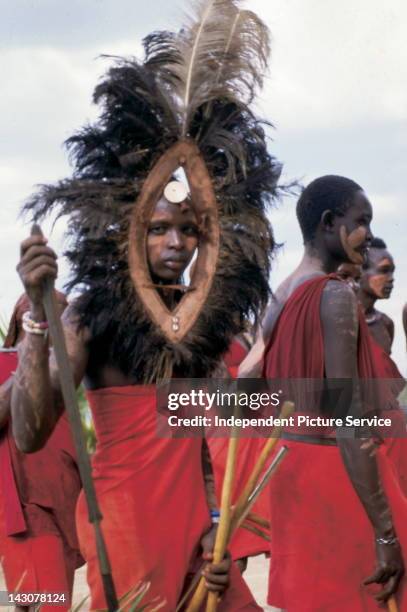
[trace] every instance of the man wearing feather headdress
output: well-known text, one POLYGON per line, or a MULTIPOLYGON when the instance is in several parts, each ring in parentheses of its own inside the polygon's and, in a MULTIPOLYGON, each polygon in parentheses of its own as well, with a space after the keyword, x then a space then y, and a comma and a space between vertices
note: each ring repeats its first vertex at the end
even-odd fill
MULTIPOLYGON (((276 195, 281 166, 268 154, 263 127, 249 107, 265 68, 268 51, 268 33, 263 23, 251 12, 239 10, 235 0, 202 1, 196 17, 177 34, 159 31, 144 39, 145 61, 119 59, 95 90, 94 100, 102 105, 101 119, 67 141, 76 165, 73 178, 44 188, 25 205, 37 221, 57 207, 59 215, 68 215, 72 245, 67 254, 74 272, 68 288, 81 287, 82 293, 64 315, 63 322, 71 365, 77 384, 84 378, 95 424, 98 444, 93 461, 93 474, 118 597, 145 580, 152 582, 151 596, 166 599, 165 610, 174 612, 193 561, 203 553, 210 562, 216 525, 211 525, 211 512, 216 517, 216 502, 202 457, 208 456, 201 439, 157 439, 155 424, 155 383, 166 377, 209 377, 248 317, 255 318, 267 302, 269 261, 274 244, 265 209, 276 195), (197 248, 197 264, 189 288, 182 285, 182 275, 197 248), (184 168, 191 191, 191 196, 172 178, 178 167, 184 168)), ((61 394, 56 364, 42 336, 32 333, 23 344, 12 406, 16 440, 22 451, 33 452, 45 443, 60 416, 61 394)), ((19 272, 31 302, 30 317, 35 330, 45 319, 41 290, 44 279, 57 275, 56 256, 42 237, 32 236, 22 244, 19 272)), ((94 542, 82 498, 78 508, 78 531, 83 555, 87 562, 93 609, 105 607, 94 542)), ((232 568, 230 583, 220 606, 224 610, 258 610, 242 580, 232 568)), ((208 588, 223 593, 228 581, 229 558, 205 571, 208 588)))

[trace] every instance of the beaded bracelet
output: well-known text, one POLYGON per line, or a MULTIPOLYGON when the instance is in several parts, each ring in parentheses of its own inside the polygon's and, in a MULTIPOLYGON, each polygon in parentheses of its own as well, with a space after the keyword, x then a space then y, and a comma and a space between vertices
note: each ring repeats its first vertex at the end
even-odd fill
POLYGON ((22 317, 22 326, 24 331, 31 334, 37 335, 41 335, 46 337, 48 332, 48 322, 44 321, 45 322, 38 322, 34 321, 31 317, 31 313, 27 310, 22 317))
POLYGON ((210 512, 210 514, 212 521, 213 524, 218 524, 220 519, 220 514, 219 510, 215 510, 211 509, 210 512))

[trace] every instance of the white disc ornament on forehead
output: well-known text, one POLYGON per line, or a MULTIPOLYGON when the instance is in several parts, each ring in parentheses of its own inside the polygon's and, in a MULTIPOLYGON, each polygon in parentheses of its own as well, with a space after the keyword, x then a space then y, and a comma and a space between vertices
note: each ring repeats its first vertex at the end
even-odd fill
POLYGON ((188 190, 185 184, 178 181, 170 181, 166 186, 164 190, 164 196, 169 203, 179 204, 185 201, 189 195, 188 190))

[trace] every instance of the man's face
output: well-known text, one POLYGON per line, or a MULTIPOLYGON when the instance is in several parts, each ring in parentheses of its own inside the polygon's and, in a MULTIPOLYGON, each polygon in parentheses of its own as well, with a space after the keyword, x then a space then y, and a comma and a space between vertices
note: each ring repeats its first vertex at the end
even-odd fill
POLYGON ((352 289, 355 293, 359 290, 362 272, 362 266, 357 264, 347 263, 342 263, 338 268, 337 272, 338 276, 348 284, 352 289))
POLYGON ((393 289, 395 265, 392 257, 386 249, 371 248, 368 255, 367 266, 363 271, 361 283, 361 290, 375 298, 380 299, 388 299, 393 289))
POLYGON ((189 264, 198 245, 198 228, 196 216, 191 206, 186 202, 179 204, 170 203, 163 197, 157 204, 150 221, 147 236, 147 255, 150 271, 154 279, 170 283, 178 280, 189 264))
POLYGON ((335 215, 333 223, 333 233, 331 247, 335 253, 336 257, 344 262, 352 263, 360 265, 366 260, 369 245, 371 241, 372 237, 370 226, 372 219, 372 207, 364 192, 361 190, 355 193, 350 204, 343 215, 335 215))

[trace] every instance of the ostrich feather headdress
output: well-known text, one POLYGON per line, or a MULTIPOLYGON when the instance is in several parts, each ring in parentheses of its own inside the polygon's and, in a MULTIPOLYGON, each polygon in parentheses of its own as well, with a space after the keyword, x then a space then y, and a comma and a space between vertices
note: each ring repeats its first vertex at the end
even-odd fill
POLYGON ((208 376, 248 317, 256 318, 267 302, 269 265, 274 243, 266 212, 277 195, 281 166, 268 151, 263 125, 251 108, 256 91, 262 84, 269 53, 269 35, 266 26, 253 12, 241 9, 239 0, 201 0, 179 33, 165 31, 155 32, 143 39, 145 59, 112 58, 112 65, 94 91, 94 100, 101 108, 99 121, 86 126, 66 141, 74 167, 73 176, 54 185, 43 185, 24 207, 37 221, 55 209, 58 216, 68 215, 69 258, 73 273, 68 287, 82 290, 76 305, 81 324, 90 329, 95 354, 108 350, 107 359, 136 380, 155 381, 175 373, 188 377, 208 376), (164 329, 159 311, 151 312, 151 303, 161 300, 151 281, 143 253, 146 231, 153 208, 178 166, 185 169, 202 231, 197 265, 191 281, 192 291, 188 291, 174 311, 168 313, 168 327, 164 329))

